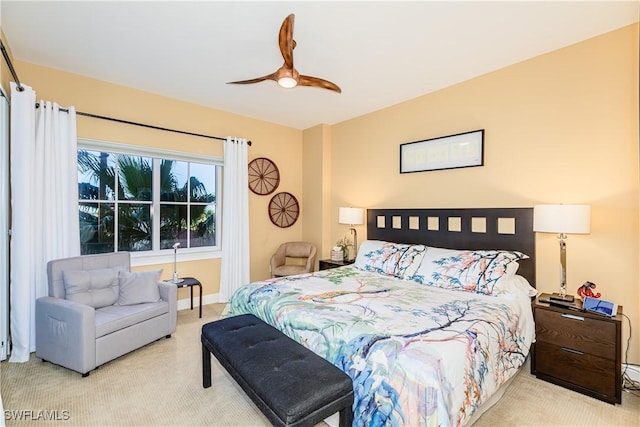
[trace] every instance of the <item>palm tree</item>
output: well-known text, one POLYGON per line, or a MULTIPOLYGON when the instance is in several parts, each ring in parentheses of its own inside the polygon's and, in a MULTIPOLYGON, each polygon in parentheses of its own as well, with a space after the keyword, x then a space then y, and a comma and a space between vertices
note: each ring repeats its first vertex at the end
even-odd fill
MULTIPOLYGON (((84 150, 78 150, 78 167, 81 174, 88 176, 90 183, 79 182, 81 239, 84 253, 108 252, 114 250, 114 214, 115 200, 118 200, 118 250, 151 250, 152 227, 150 210, 152 197, 152 159, 139 156, 115 154, 115 161, 108 162, 109 153, 97 153, 84 150)), ((212 214, 206 212, 206 203, 215 202, 215 196, 207 191, 203 183, 193 176, 183 187, 178 187, 178 180, 173 172, 175 160, 162 159, 160 163, 160 181, 161 219, 160 234, 161 248, 169 248, 184 230, 193 230, 197 236, 206 236, 215 234, 215 222, 212 214), (188 201, 203 204, 191 204, 191 222, 187 224, 186 205, 177 203, 188 201)))

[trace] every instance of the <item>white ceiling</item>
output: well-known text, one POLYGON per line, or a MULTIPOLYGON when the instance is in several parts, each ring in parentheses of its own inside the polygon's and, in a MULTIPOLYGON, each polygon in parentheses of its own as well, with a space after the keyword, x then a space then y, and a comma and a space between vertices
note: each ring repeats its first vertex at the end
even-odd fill
POLYGON ((42 65, 198 104, 304 130, 320 123, 333 124, 377 110, 639 21, 640 2, 636 1, 468 1, 354 2, 320 1, 275 2, 175 1, 103 2, 89 1, 1 1, 1 24, 15 59, 42 65), (278 31, 283 20, 289 13, 295 13, 294 38, 297 42, 293 61, 300 73, 330 80, 342 87, 342 94, 311 87, 282 89, 272 81, 243 86, 224 84, 229 81, 258 77, 274 72, 283 62, 278 46, 278 31))

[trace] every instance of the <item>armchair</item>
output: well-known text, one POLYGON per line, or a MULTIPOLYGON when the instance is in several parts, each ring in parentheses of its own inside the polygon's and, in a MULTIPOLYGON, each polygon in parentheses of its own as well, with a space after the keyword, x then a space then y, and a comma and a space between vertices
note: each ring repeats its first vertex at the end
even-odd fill
POLYGON ((127 251, 107 254, 88 255, 50 261, 47 265, 48 285, 48 296, 36 299, 36 356, 46 361, 63 366, 87 376, 91 370, 107 362, 165 336, 169 338, 176 329, 177 313, 177 289, 175 284, 159 281, 161 271, 130 273, 130 255, 127 251))
POLYGON ((304 242, 288 242, 280 245, 280 246, 271 258, 270 263, 270 271, 273 277, 277 277, 293 275, 313 272, 315 264, 316 247, 310 243, 304 242), (294 263, 287 263, 291 259, 296 259, 300 262, 294 263))

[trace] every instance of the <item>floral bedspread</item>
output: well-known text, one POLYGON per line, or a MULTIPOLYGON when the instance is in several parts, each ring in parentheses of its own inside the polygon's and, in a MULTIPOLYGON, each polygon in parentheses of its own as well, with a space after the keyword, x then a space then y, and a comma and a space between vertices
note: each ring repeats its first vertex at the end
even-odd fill
POLYGON ((224 312, 224 316, 252 313, 331 362, 351 376, 354 384, 354 425, 429 425, 452 426, 464 425, 476 408, 491 396, 525 361, 534 333, 533 321, 529 300, 525 298, 488 296, 468 292, 442 289, 348 267, 343 267, 308 274, 261 281, 244 286, 234 294, 224 312))

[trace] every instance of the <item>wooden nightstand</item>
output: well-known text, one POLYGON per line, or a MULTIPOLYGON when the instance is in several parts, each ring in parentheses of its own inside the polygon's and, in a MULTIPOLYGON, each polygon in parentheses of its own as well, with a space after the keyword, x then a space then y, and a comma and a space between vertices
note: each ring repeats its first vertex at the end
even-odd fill
POLYGON ((618 315, 612 317, 555 306, 538 301, 548 298, 549 294, 542 294, 533 304, 536 335, 536 341, 532 347, 531 372, 539 378, 609 403, 621 403, 622 382, 621 377, 621 339, 622 307, 618 307, 618 315))
POLYGON ((329 259, 319 260, 319 270, 324 270, 353 264, 355 260, 347 261, 336 261, 329 259))

